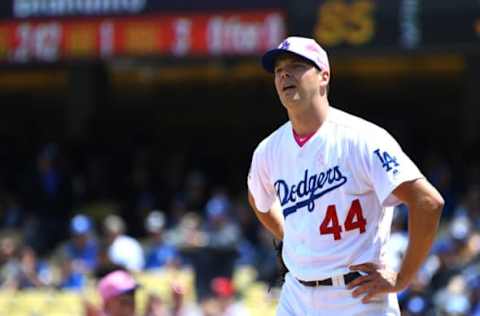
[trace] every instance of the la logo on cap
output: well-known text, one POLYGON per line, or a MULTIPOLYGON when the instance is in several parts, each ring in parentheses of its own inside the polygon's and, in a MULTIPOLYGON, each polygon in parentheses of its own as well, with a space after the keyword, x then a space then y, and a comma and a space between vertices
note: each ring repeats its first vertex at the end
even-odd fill
POLYGON ((280 45, 280 49, 284 49, 288 50, 290 45, 290 43, 286 40, 280 45))

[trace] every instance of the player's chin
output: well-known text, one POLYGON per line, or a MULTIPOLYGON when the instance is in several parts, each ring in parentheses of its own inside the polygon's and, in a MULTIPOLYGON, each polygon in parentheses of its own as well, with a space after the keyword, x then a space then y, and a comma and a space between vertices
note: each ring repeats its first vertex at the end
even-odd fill
POLYGON ((302 100, 297 99, 291 100, 289 102, 288 108, 293 109, 297 109, 304 108, 304 103, 300 101, 302 100))
POLYGON ((299 94, 297 93, 293 94, 285 94, 279 97, 284 105, 288 107, 294 106, 300 102, 301 100, 301 98, 299 94))

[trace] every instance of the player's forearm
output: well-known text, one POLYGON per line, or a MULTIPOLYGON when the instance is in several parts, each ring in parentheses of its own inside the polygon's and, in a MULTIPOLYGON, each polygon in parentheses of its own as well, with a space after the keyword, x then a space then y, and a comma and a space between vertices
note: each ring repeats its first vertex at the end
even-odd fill
POLYGON ((397 283, 403 288, 407 287, 417 272, 428 255, 436 235, 437 230, 443 205, 443 200, 439 197, 435 199, 427 198, 423 201, 409 206, 409 218, 408 222, 409 232, 409 242, 404 259, 397 277, 397 283))
POLYGON ((283 240, 283 220, 276 211, 272 209, 267 213, 261 213, 257 211, 256 212, 257 217, 265 228, 266 228, 274 235, 277 240, 283 240))

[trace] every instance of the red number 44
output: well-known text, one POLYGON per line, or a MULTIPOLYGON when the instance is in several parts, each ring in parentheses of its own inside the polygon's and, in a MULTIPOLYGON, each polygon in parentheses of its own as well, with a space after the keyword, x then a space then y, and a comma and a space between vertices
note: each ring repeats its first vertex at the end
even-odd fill
MULTIPOLYGON (((347 232, 352 230, 359 229, 361 233, 365 233, 366 227, 367 222, 363 215, 363 211, 359 199, 353 200, 344 223, 344 227, 347 232)), ((335 205, 330 205, 327 209, 325 216, 320 226, 320 234, 333 234, 335 240, 340 240, 341 238, 342 227, 339 222, 335 205)))

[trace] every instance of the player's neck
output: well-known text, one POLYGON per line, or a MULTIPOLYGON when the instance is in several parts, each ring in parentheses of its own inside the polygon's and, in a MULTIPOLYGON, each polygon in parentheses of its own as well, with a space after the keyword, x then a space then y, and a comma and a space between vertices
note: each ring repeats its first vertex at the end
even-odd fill
POLYGON ((305 107, 304 111, 288 111, 289 118, 291 122, 292 127, 296 134, 302 137, 305 136, 310 135, 315 132, 319 129, 326 119, 329 109, 329 104, 327 99, 322 99, 318 104, 314 104, 311 106, 305 107))

